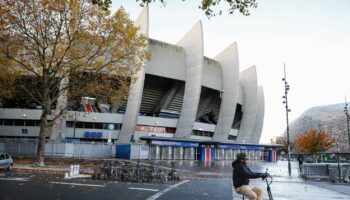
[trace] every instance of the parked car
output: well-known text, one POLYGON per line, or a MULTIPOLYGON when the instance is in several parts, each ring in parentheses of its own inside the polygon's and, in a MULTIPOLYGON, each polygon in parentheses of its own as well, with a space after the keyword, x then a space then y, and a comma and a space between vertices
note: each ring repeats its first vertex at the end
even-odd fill
POLYGON ((13 167, 13 160, 11 156, 6 153, 0 153, 0 168, 6 168, 7 170, 11 170, 13 167))

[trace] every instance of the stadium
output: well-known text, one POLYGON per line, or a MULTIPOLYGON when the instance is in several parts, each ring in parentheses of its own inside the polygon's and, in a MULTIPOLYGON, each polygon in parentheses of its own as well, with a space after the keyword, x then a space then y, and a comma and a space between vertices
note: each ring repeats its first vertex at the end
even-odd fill
MULTIPOLYGON (((128 97, 121 105, 112 109, 111 105, 105 104, 96 105, 96 99, 89 97, 81 97, 79 110, 70 109, 66 115, 70 116, 60 120, 57 129, 61 138, 68 142, 99 142, 113 145, 116 157, 132 159, 193 160, 214 160, 233 159, 238 152, 246 151, 251 159, 276 160, 276 146, 270 145, 259 145, 264 119, 264 97, 263 88, 258 85, 256 68, 253 66, 241 72, 239 68, 237 44, 234 42, 213 58, 204 57, 203 36, 203 31, 201 22, 196 23, 182 38, 177 44, 170 44, 149 38, 149 21, 148 8, 145 7, 135 22, 140 28, 140 33, 148 37, 147 47, 152 56, 137 73, 137 80, 131 85, 128 97)), ((0 138, 36 138, 39 134, 39 121, 41 113, 40 106, 36 105, 25 108, 0 108, 0 138)))

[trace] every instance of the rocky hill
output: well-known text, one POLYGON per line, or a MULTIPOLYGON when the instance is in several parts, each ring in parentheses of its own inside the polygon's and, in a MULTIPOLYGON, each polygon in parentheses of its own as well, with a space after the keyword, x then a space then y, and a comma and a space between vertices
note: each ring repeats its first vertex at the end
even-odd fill
MULTIPOLYGON (((346 117, 344 113, 344 102, 339 104, 335 104, 315 107, 311 108, 306 111, 299 117, 290 123, 290 136, 292 139, 301 134, 305 133, 308 128, 313 128, 317 130, 322 130, 327 132, 333 137, 338 138, 339 146, 340 150, 344 152, 345 151, 349 151, 348 134, 347 130, 346 117)), ((286 132, 283 134, 286 135, 286 132)))

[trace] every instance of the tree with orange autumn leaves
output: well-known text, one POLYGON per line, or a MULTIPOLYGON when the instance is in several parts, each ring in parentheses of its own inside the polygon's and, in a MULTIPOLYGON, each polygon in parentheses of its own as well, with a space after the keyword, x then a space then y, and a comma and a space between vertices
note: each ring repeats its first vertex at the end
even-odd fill
MULTIPOLYGON (((125 94, 137 71, 142 67, 142 63, 150 56, 146 49, 146 38, 138 33, 138 29, 122 8, 112 15, 98 5, 94 5, 91 0, 0 0, 0 73, 1 83, 0 94, 6 94, 18 89, 13 87, 13 83, 32 100, 42 107, 37 155, 38 165, 44 166, 45 138, 50 131, 55 120, 64 114, 68 107, 61 107, 58 112, 51 112, 56 109, 59 98, 74 90, 81 91, 80 87, 89 84, 90 90, 98 91, 112 88, 104 84, 100 78, 96 81, 105 86, 93 88, 95 84, 91 84, 91 77, 109 76, 109 81, 115 83, 114 94, 125 94)), ((118 99, 117 96, 111 99, 118 99)))
POLYGON ((334 146, 335 140, 331 138, 327 132, 323 131, 318 131, 314 129, 310 128, 305 133, 296 137, 294 141, 296 151, 303 153, 311 154, 315 154, 321 152, 325 152, 334 146))

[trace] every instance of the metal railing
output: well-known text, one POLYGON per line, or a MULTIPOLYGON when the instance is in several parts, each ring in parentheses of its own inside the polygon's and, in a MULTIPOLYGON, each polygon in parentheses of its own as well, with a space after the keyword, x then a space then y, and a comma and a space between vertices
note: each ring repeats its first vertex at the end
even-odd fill
MULTIPOLYGON (((75 143, 52 141, 48 140, 45 144, 45 155, 48 156, 66 157, 101 158, 108 158, 112 157, 112 150, 114 146, 110 144, 103 143, 73 142, 75 143)), ((0 138, 0 151, 6 152, 14 156, 35 156, 37 151, 37 147, 38 139, 30 139, 4 138, 0 138)))

